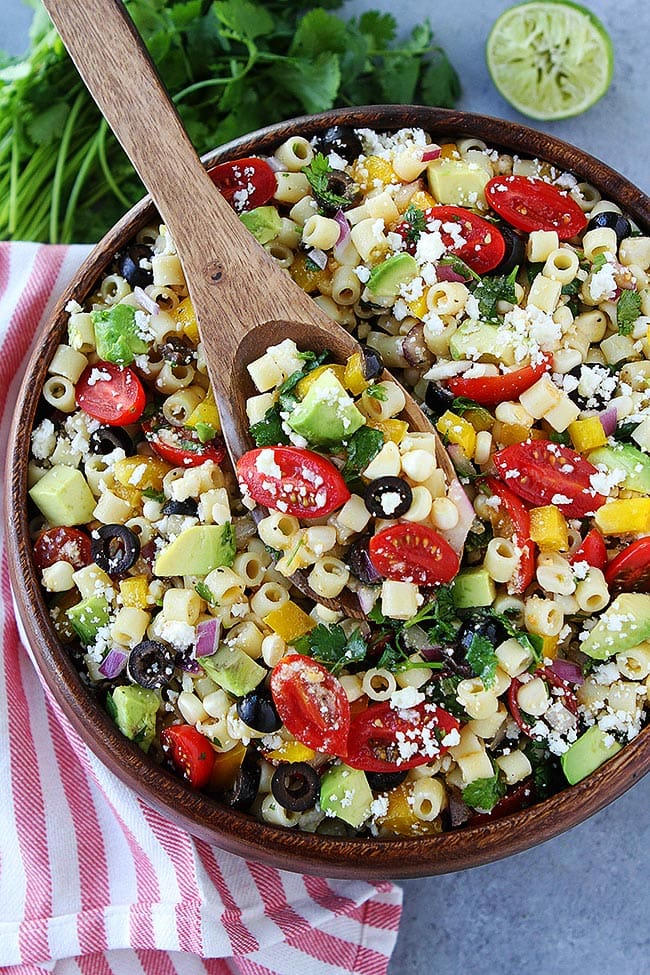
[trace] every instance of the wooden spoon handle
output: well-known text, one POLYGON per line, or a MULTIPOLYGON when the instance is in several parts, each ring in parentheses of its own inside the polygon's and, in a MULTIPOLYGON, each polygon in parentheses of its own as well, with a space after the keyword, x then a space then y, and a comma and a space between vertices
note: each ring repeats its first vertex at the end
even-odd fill
POLYGON ((253 324, 287 318, 337 328, 259 245, 215 187, 201 164, 137 31, 120 0, 46 0, 44 4, 90 92, 150 192, 174 240, 186 274, 213 380, 217 392, 226 395, 225 383, 230 375, 234 355, 243 335, 253 324))

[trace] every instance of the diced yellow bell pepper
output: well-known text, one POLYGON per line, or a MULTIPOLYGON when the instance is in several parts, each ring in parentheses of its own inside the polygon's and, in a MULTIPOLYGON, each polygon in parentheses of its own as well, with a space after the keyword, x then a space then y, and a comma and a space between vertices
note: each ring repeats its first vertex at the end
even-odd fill
POLYGON ((431 821, 424 821, 417 818, 414 813, 409 800, 411 796, 413 784, 409 782, 405 782, 388 793, 388 808, 386 814, 377 818, 377 822, 380 827, 380 834, 387 835, 414 836, 442 832, 442 827, 439 817, 431 821))
POLYGON ((386 185, 393 183, 397 183, 398 179, 389 161, 379 156, 369 156, 361 161, 355 163, 352 170, 352 179, 365 191, 373 189, 377 187, 377 181, 386 185))
POLYGON ((392 441, 398 444, 402 441, 408 430, 408 422, 391 418, 386 420, 376 420, 368 419, 366 425, 374 429, 380 430, 384 435, 385 439, 392 441))
POLYGON ((585 452, 607 444, 607 438, 600 419, 597 415, 577 420, 568 425, 568 431, 575 449, 580 452, 585 452))
POLYGON ((321 292, 327 287, 327 283, 331 280, 331 273, 327 269, 323 270, 315 266, 313 268, 307 265, 307 253, 299 253, 294 259, 289 269, 289 273, 294 280, 302 289, 308 293, 321 292))
POLYGON ((421 320, 426 316, 429 310, 427 302, 427 297, 428 289, 427 287, 419 297, 407 302, 407 306, 411 315, 421 320))
POLYGON ((119 587, 123 606, 145 610, 151 607, 148 601, 149 589, 149 584, 146 575, 136 575, 120 580, 119 587))
POLYGON ((344 386, 344 377, 346 367, 341 364, 323 364, 305 375, 296 385, 294 390, 298 398, 302 400, 305 396, 317 378, 327 371, 332 372, 344 386))
POLYGON ((611 501, 603 505, 596 511, 595 524, 603 535, 636 534, 650 534, 650 497, 641 497, 637 499, 620 499, 611 501))
POLYGON ((477 432, 484 431, 488 431, 492 430, 496 422, 497 422, 488 410, 480 409, 469 409, 464 412, 463 416, 474 428, 477 432))
POLYGON ((417 190, 409 199, 409 205, 417 208, 418 209, 425 210, 436 205, 436 201, 432 194, 424 190, 417 190))
POLYGON ((198 326, 192 303, 190 298, 186 296, 179 304, 175 310, 175 317, 177 322, 181 323, 184 335, 188 338, 195 344, 199 342, 199 335, 198 326))
POLYGON ((353 395, 360 395, 370 384, 365 378, 363 370, 363 359, 361 353, 353 353, 349 358, 344 369, 343 384, 353 395))
POLYGON ((557 655, 557 648, 559 640, 558 634, 553 636, 545 636, 541 637, 542 642, 541 653, 542 658, 554 659, 557 655))
POLYGON ((440 158, 460 158, 460 153, 456 144, 454 143, 446 143, 441 146, 440 158))
POLYGON ((187 427, 194 428, 200 423, 209 424, 216 432, 221 432, 221 424, 217 406, 214 398, 214 394, 210 386, 205 397, 193 410, 185 422, 187 427))
POLYGON ((160 458, 147 455, 133 455, 116 461, 113 468, 113 473, 115 480, 126 487, 141 491, 147 490, 162 491, 162 484, 164 476, 172 469, 172 465, 160 458))
POLYGON ((279 747, 265 753, 265 758, 272 763, 287 762, 310 762, 316 756, 316 752, 312 749, 298 741, 293 740, 283 742, 279 747))
POLYGON ((470 459, 473 457, 476 444, 476 432, 473 426, 466 420, 462 417, 450 411, 446 411, 439 419, 436 425, 438 432, 450 443, 458 444, 467 458, 470 459))
POLYGON ((515 423, 508 423, 496 420, 492 428, 492 434, 495 444, 502 446, 509 446, 518 443, 522 443, 531 437, 531 429, 523 424, 515 423))
POLYGON ((264 617, 264 623, 288 643, 307 633, 317 625, 315 621, 296 604, 290 599, 264 617))
POLYGON ((554 505, 547 505, 530 509, 530 537, 539 547, 542 552, 555 551, 566 551, 568 547, 568 529, 566 519, 560 510, 554 505))
POLYGON ((139 509, 143 500, 142 491, 133 487, 123 484, 116 480, 111 486, 111 490, 113 494, 125 501, 134 509, 139 509))
POLYGON ((237 774, 243 762, 246 752, 246 748, 243 744, 238 743, 231 749, 225 752, 215 752, 215 762, 210 779, 210 789, 217 791, 226 789, 233 785, 237 774))

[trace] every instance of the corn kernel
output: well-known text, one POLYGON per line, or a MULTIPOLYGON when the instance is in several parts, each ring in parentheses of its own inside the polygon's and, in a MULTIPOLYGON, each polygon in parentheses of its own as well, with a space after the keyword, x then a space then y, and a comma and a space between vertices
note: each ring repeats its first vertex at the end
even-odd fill
POLYGON ((149 584, 146 575, 137 575, 121 580, 119 584, 121 598, 123 607, 128 607, 146 610, 149 606, 148 600, 149 584))
POLYGON ((615 535, 631 533, 636 534, 650 534, 650 498, 645 497, 636 499, 622 499, 611 501, 601 506, 596 513, 594 522, 603 535, 615 535))
POLYGON ((198 325, 191 300, 188 296, 182 300, 176 308, 174 314, 176 321, 182 325, 184 335, 188 338, 195 344, 199 342, 199 336, 198 325))
POLYGON ((580 420, 576 420, 569 424, 568 431, 575 449, 581 452, 585 452, 607 444, 607 438, 600 419, 597 415, 580 420))
POLYGON ((548 505, 530 509, 530 537, 539 547, 541 551, 566 551, 568 547, 568 531, 566 519, 560 510, 554 505, 548 505))
POLYGON ((476 442, 476 432, 473 426, 462 417, 450 411, 446 411, 437 422, 436 426, 440 434, 450 443, 455 443, 459 445, 467 458, 472 458, 474 454, 476 442))
POLYGON ((276 609, 272 610, 264 619, 264 623, 285 640, 285 642, 289 643, 308 632, 316 626, 316 622, 296 604, 292 601, 288 600, 276 609))

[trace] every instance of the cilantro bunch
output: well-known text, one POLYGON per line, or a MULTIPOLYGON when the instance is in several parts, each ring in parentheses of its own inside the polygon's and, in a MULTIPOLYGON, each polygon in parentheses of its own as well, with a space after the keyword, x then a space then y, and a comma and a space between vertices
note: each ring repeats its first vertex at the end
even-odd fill
MULTIPOLYGON (((343 0, 324 0, 312 10, 300 0, 124 0, 128 10, 144 40, 178 108, 192 142, 200 153, 245 133, 284 118, 353 104, 415 102, 452 107, 460 92, 457 76, 443 51, 434 44, 429 22, 417 25, 406 40, 398 39, 397 22, 392 15, 371 10, 346 22, 331 11, 343 7, 343 0)), ((28 54, 20 60, 0 54, 0 238, 58 242, 98 240, 143 193, 143 187, 97 109, 38 0, 24 0, 35 9, 28 54)), ((124 90, 126 112, 130 93, 124 90)))

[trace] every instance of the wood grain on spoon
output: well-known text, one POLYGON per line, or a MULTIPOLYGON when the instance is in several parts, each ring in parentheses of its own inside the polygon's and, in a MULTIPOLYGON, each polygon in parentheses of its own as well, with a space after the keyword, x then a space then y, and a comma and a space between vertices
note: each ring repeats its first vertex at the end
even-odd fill
MULTIPOLYGON (((254 239, 211 181, 197 155, 134 26, 120 0, 45 0, 44 4, 88 88, 151 195, 173 239, 184 270, 220 414, 224 438, 233 463, 251 446, 245 402, 254 391, 246 366, 284 338, 291 337, 301 349, 329 350, 335 360, 344 361, 358 348, 356 341, 339 325, 331 320, 254 239)), ((314 594, 301 576, 294 577, 295 584, 312 598, 359 618, 363 616, 355 596, 347 592, 339 599, 327 600, 314 594)), ((431 431, 431 425, 408 393, 403 415, 412 429, 431 431)), ((437 440, 437 461, 450 482, 456 474, 441 441, 437 440)))

